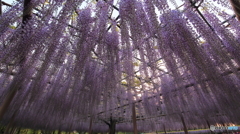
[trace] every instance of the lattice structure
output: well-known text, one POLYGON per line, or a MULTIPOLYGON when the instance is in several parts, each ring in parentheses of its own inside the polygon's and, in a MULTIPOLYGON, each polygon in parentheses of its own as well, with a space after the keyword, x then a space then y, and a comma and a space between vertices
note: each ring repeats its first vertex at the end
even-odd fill
POLYGON ((187 129, 206 128, 210 125, 219 124, 226 125, 239 124, 240 96, 239 87, 240 53, 240 24, 235 17, 239 15, 239 3, 234 1, 218 0, 99 0, 48 0, 44 1, 32 0, 19 1, 12 5, 2 2, 2 4, 10 7, 0 16, 0 96, 1 107, 0 111, 1 123, 30 128, 66 131, 82 131, 106 132, 110 129, 110 134, 114 131, 137 131, 141 132, 179 130, 184 130, 187 134, 187 129), (236 15, 232 13, 233 8, 236 15))

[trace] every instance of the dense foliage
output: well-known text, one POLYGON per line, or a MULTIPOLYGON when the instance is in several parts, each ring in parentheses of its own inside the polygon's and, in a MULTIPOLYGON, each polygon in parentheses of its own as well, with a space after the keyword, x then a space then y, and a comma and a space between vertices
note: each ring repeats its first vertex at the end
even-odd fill
POLYGON ((226 11, 231 10, 231 4, 226 0, 181 0, 182 6, 174 10, 171 5, 178 5, 175 0, 101 0, 95 1, 73 0, 50 0, 45 2, 37 0, 27 0, 31 1, 25 5, 21 1, 16 3, 5 11, 0 17, 0 102, 7 107, 2 120, 2 125, 13 121, 15 126, 28 127, 35 129, 74 131, 88 131, 90 123, 94 132, 108 132, 108 126, 106 122, 116 121, 116 131, 132 131, 132 104, 135 103, 137 126, 139 132, 145 131, 182 130, 184 121, 188 129, 207 128, 209 124, 239 124, 240 97, 240 52, 240 22, 226 11), (8 107, 6 102, 7 98, 11 102, 8 107))

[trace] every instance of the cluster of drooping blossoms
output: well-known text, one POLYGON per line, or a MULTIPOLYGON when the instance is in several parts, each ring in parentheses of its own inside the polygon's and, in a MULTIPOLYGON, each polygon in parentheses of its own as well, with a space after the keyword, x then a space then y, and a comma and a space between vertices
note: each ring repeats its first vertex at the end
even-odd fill
MULTIPOLYGON (((238 123, 239 95, 239 66, 240 62, 239 47, 239 23, 235 19, 229 20, 230 28, 226 28, 219 20, 218 16, 210 11, 204 11, 205 21, 188 2, 184 0, 186 9, 182 12, 171 9, 168 1, 146 0, 142 1, 132 0, 120 0, 116 8, 114 0, 106 1, 100 0, 96 3, 87 1, 67 0, 55 1, 42 5, 34 0, 32 5, 37 5, 33 11, 31 19, 22 24, 21 15, 23 8, 22 4, 17 3, 0 17, 0 62, 0 104, 4 104, 10 93, 14 91, 15 95, 3 117, 2 123, 7 124, 12 121, 16 126, 40 129, 67 131, 88 131, 90 127, 94 132, 108 132, 109 122, 116 121, 116 131, 133 131, 132 107, 135 105, 137 126, 139 131, 151 131, 178 130, 183 129, 183 119, 188 129, 208 127, 208 123, 213 124, 222 122, 227 123, 238 123), (112 11, 119 11, 119 17, 113 17, 112 11)), ((230 4, 222 0, 217 0, 222 5, 230 4)), ((224 18, 231 17, 226 13, 220 15, 224 18)), ((212 11, 218 11, 217 6, 212 11)), ((198 5, 201 1, 196 1, 198 5)))
MULTIPOLYGON (((165 60, 167 67, 172 74, 162 79, 163 85, 162 92, 163 90, 163 100, 166 107, 166 112, 175 113, 182 113, 189 126, 196 127, 195 125, 200 126, 207 126, 207 122, 213 123, 222 120, 225 122, 238 122, 233 115, 233 111, 239 107, 235 104, 238 100, 237 93, 239 95, 238 84, 236 84, 238 65, 238 60, 237 55, 230 51, 227 45, 231 46, 236 52, 237 50, 236 44, 239 44, 238 39, 219 22, 214 14, 205 12, 205 16, 210 16, 212 17, 207 17, 210 22, 211 27, 197 14, 193 10, 189 10, 182 14, 178 11, 174 11, 161 17, 163 23, 167 24, 163 29, 163 44, 160 45, 171 52, 166 54, 170 57, 165 60), (224 43, 230 40, 235 43, 229 44, 224 43), (186 115, 193 112, 193 116, 189 117, 186 115), (216 113, 222 115, 221 117, 216 117, 216 113), (200 121, 191 122, 196 119, 200 121), (166 84, 171 82, 173 84, 166 84), (215 26, 218 26, 218 30, 215 26), (200 40, 199 38, 198 34, 200 35, 200 40), (232 56, 225 56, 230 55, 232 56), (207 109, 209 110, 202 110, 207 109)), ((178 117, 174 117, 175 120, 178 117)))

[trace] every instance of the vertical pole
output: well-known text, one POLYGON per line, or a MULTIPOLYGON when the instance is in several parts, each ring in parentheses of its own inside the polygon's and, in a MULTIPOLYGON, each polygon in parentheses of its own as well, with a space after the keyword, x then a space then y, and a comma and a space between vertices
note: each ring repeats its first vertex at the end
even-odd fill
POLYGON ((92 132, 92 118, 91 116, 90 121, 89 129, 88 133, 91 134, 92 132))
POLYGON ((133 103, 132 106, 132 118, 134 131, 134 134, 137 134, 137 129, 136 116, 135 103, 133 103))
POLYGON ((166 131, 165 125, 163 124, 164 133, 167 134, 166 131))
POLYGON ((181 119, 184 129, 185 134, 188 134, 188 131, 183 117, 181 113, 180 115, 181 119))
MULTIPOLYGON (((206 123, 207 123, 209 130, 210 128, 210 124, 208 120, 206 118, 206 123)), ((210 129, 210 133, 213 134, 213 133, 210 129)))
POLYGON ((210 124, 208 120, 206 120, 206 122, 209 128, 210 128, 210 124))

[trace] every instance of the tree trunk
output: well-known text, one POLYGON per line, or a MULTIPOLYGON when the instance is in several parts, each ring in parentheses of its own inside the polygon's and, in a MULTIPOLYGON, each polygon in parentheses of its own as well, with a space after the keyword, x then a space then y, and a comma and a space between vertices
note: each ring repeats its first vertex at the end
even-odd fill
MULTIPOLYGON (((15 78, 15 81, 13 81, 13 88, 9 88, 11 89, 1 105, 0 110, 0 121, 6 112, 15 95, 19 88, 22 88, 19 85, 21 84, 22 80, 19 80, 15 78)), ((31 2, 31 0, 24 0, 23 19, 22 17, 22 20, 23 24, 27 24, 28 20, 32 19, 31 18, 31 13, 33 8, 31 2)), ((27 59, 24 56, 20 58, 27 59)), ((22 61, 24 62, 24 60, 19 60, 22 61)), ((18 73, 21 74, 21 71, 18 73)), ((19 75, 14 76, 16 77, 19 75)), ((24 28, 24 26, 21 27, 24 28)), ((25 38, 27 37, 22 37, 25 38)), ((24 63, 19 63, 22 64, 24 63)))
POLYGON ((25 24, 30 20, 32 16, 32 12, 33 6, 31 2, 31 0, 24 0, 24 5, 23 14, 22 23, 25 24))
POLYGON ((101 120, 109 126, 109 134, 115 134, 115 130, 117 121, 118 120, 112 119, 112 115, 110 118, 110 122, 108 122, 104 120, 101 120))
POLYGON ((137 134, 137 127, 136 116, 135 103, 133 103, 132 106, 132 114, 133 128, 134 134, 137 134))
POLYGON ((240 1, 238 0, 229 0, 231 4, 236 16, 239 21, 240 21, 240 1))
POLYGON ((116 121, 111 119, 110 121, 109 130, 109 134, 115 134, 116 122, 116 121))
POLYGON ((2 15, 2 1, 0 0, 0 15, 2 15))

